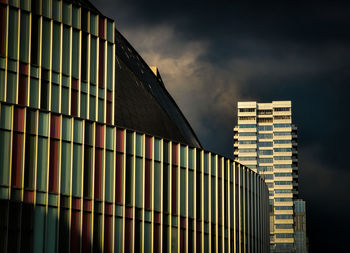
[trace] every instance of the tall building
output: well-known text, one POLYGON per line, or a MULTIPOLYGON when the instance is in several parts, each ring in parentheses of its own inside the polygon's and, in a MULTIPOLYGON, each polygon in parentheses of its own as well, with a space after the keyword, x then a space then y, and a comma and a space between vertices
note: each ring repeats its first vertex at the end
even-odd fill
POLYGON ((235 161, 245 165, 254 171, 262 175, 269 188, 269 202, 271 206, 270 217, 270 233, 271 252, 295 252, 295 230, 294 219, 295 215, 293 201, 299 198, 298 185, 298 162, 297 139, 297 127, 292 124, 292 108, 291 101, 274 101, 270 103, 244 102, 238 102, 238 123, 234 130, 234 153, 235 161))
POLYGON ((0 252, 189 252, 269 252, 268 188, 261 176, 245 166, 217 154, 204 150, 188 122, 166 89, 158 70, 150 68, 124 37, 119 33, 113 20, 106 17, 86 0, 0 0, 0 252))
POLYGON ((299 253, 307 253, 308 251, 308 243, 306 231, 306 212, 305 201, 304 201, 300 199, 295 201, 294 200, 294 204, 295 218, 294 216, 295 224, 295 242, 296 252, 299 253))

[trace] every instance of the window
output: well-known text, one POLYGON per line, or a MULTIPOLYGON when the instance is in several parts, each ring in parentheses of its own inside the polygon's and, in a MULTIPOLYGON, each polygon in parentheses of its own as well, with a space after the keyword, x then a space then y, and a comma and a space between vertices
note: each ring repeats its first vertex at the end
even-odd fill
POLYGON ((268 126, 258 126, 258 131, 272 131, 273 129, 274 128, 270 125, 266 125, 268 126))
POLYGON ((6 35, 7 19, 7 13, 6 8, 4 5, 0 5, 0 32, 1 36, 0 39, 0 55, 4 57, 6 53, 6 35))
POLYGON ((293 175, 290 173, 275 173, 275 177, 290 177, 293 175))
POLYGON ((259 158, 258 161, 260 163, 273 163, 273 159, 271 158, 259 158))
POLYGON ((52 41, 51 38, 51 21, 45 18, 43 18, 42 29, 42 67, 47 68, 45 69, 50 69, 50 42, 52 41))
POLYGON ((290 189, 275 189, 275 193, 277 194, 286 193, 291 194, 292 192, 292 190, 290 189))
POLYGON ((274 166, 276 167, 274 168, 291 168, 291 164, 278 164, 274 166))
POLYGON ((247 153, 256 152, 256 149, 239 149, 239 153, 247 153))
POLYGON ((271 134, 258 134, 258 138, 261 139, 272 139, 273 137, 273 135, 271 134))
POLYGON ((20 60, 23 62, 28 63, 29 61, 29 36, 30 14, 26 12, 22 11, 21 13, 20 24, 20 60))
POLYGON ((31 64, 33 64, 36 66, 40 65, 39 64, 39 52, 40 32, 40 17, 35 15, 32 15, 32 20, 31 39, 31 64))
POLYGON ((291 119, 291 116, 289 115, 282 115, 280 116, 274 116, 274 120, 280 120, 291 119))
POLYGON ((255 108, 241 108, 240 107, 239 112, 255 112, 255 108))
POLYGON ((79 58, 80 40, 80 34, 79 30, 73 29, 72 46, 72 77, 79 79, 79 58))
POLYGON ((275 185, 292 185, 292 181, 275 181, 275 185))
POLYGON ((64 23, 68 25, 71 25, 71 9, 72 5, 69 3, 63 1, 63 21, 62 19, 63 23, 64 23))
POLYGON ((103 88, 104 86, 104 81, 105 83, 104 77, 105 55, 105 41, 101 39, 99 39, 99 63, 98 80, 99 84, 98 82, 99 87, 103 88))
MULTIPOLYGON (((65 26, 63 26, 63 43, 62 48, 64 49, 62 52, 62 73, 66 75, 70 75, 70 41, 71 31, 69 27, 65 26)), ((67 103, 68 100, 64 102, 65 103, 67 103)))
POLYGON ((88 42, 88 34, 84 32, 82 34, 82 38, 81 55, 81 77, 82 81, 87 81, 88 79, 88 42))
POLYGON ((274 143, 277 144, 291 144, 291 140, 275 140, 274 143))
POLYGON ((293 219, 293 215, 275 215, 275 219, 293 219))
POLYGON ((242 161, 254 161, 258 158, 254 157, 239 157, 239 160, 242 161))
POLYGON ((268 171, 273 171, 273 166, 259 166, 258 169, 259 172, 268 171))
MULTIPOLYGON (((293 210, 293 206, 275 206, 275 210, 293 210)), ((290 225, 292 224, 287 224, 290 225)))
POLYGON ((276 148, 275 147, 274 152, 292 152, 292 149, 290 148, 276 148))
POLYGON ((72 13, 72 26, 78 29, 80 29, 80 8, 74 5, 73 4, 72 13))
POLYGON ((255 120, 255 117, 253 116, 241 116, 240 115, 239 120, 255 120))
POLYGON ((93 36, 91 36, 90 56, 90 82, 94 84, 96 84, 97 65, 97 39, 93 36))
POLYGON ((291 160, 291 157, 289 156, 275 156, 274 159, 277 160, 291 160))
POLYGON ((293 224, 277 224, 275 225, 276 229, 292 229, 293 228, 293 224))
POLYGON ((258 142, 258 147, 272 147, 273 145, 273 143, 271 142, 258 142))
POLYGON ((274 108, 274 111, 290 111, 291 108, 289 107, 278 107, 274 108))
POLYGON ((113 79, 113 62, 114 56, 113 51, 113 44, 109 43, 108 42, 107 51, 107 88, 108 90, 112 90, 113 88, 112 77, 113 79))
POLYGON ((272 110, 258 110, 258 115, 272 115, 272 110))
POLYGON ((9 13, 9 18, 8 37, 8 57, 12 59, 18 59, 18 50, 17 52, 18 44, 18 10, 14 9, 15 8, 10 8, 9 13))
POLYGON ((239 141, 239 144, 256 144, 256 141, 254 140, 249 140, 245 141, 239 141))
POLYGON ((274 128, 287 128, 291 127, 291 124, 274 124, 274 128))
POLYGON ((274 136, 290 136, 291 134, 291 132, 274 132, 274 136))
POLYGON ((292 233, 277 233, 276 236, 276 238, 293 238, 294 234, 292 233))
POLYGON ((271 123, 273 121, 272 118, 258 118, 258 123, 271 123))
POLYGON ((259 150, 259 155, 273 155, 273 151, 271 150, 259 150))
POLYGON ((240 131, 239 136, 256 136, 256 133, 254 132, 241 132, 240 131))
POLYGON ((241 124, 240 123, 239 128, 254 128, 257 126, 254 124, 241 124))

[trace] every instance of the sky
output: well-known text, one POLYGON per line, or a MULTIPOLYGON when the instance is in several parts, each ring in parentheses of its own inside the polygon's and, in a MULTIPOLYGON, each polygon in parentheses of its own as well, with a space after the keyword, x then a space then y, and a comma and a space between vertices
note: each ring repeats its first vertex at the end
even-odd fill
POLYGON ((274 100, 292 100, 293 121, 298 127, 299 171, 299 181, 301 197, 307 201, 307 226, 310 243, 310 252, 345 252, 349 249, 348 241, 350 222, 350 168, 348 159, 350 138, 349 127, 350 63, 350 2, 336 1, 281 1, 271 2, 267 1, 236 3, 224 0, 210 1, 174 1, 168 2, 157 0, 140 1, 134 0, 92 0, 91 2, 105 15, 115 20, 117 29, 123 34, 149 65, 157 66, 167 88, 190 123, 205 149, 230 157, 233 151, 233 128, 236 123, 237 101, 270 102, 274 100))

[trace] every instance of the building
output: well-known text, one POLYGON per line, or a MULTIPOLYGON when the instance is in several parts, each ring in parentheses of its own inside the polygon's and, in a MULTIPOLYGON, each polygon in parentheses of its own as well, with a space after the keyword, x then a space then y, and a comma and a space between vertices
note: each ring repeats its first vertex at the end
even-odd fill
POLYGON ((245 166, 214 153, 204 150, 191 127, 166 89, 157 69, 149 67, 123 36, 116 30, 115 23, 101 13, 86 0, 0 0, 0 252, 208 252, 269 252, 268 189, 261 176, 245 166))
POLYGON ((295 214, 293 202, 299 198, 298 183, 298 162, 297 139, 297 127, 292 124, 292 106, 291 101, 274 101, 270 103, 244 102, 238 102, 238 123, 234 130, 234 153, 235 161, 243 164, 262 175, 269 188, 269 201, 271 206, 270 219, 270 233, 271 252, 295 252, 295 228, 294 220, 295 214))
POLYGON ((305 201, 304 201, 300 199, 294 201, 294 206, 295 218, 294 216, 295 224, 295 242, 296 252, 299 253, 307 253, 308 251, 308 243, 306 231, 306 212, 305 201))

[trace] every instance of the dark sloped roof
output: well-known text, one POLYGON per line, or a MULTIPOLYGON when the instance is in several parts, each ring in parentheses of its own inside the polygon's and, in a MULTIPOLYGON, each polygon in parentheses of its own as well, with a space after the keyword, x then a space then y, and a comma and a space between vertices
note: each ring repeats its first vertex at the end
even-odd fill
POLYGON ((160 136, 196 147, 201 148, 201 145, 193 130, 175 102, 165 88, 161 78, 158 78, 136 51, 122 35, 117 30, 116 35, 116 100, 116 124, 148 133, 156 136, 160 136), (129 104, 127 108, 122 104, 129 104))

